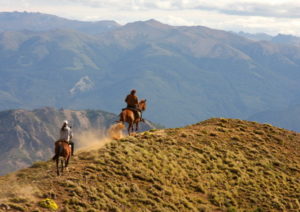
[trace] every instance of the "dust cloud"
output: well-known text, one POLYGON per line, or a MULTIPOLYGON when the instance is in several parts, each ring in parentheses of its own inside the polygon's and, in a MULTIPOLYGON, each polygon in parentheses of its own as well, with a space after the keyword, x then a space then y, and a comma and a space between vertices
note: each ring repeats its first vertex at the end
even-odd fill
MULTIPOLYGON (((27 200, 32 200, 36 199, 36 192, 37 194, 39 190, 36 188, 30 185, 21 185, 17 183, 12 183, 8 184, 3 183, 0 188, 1 192, 0 197, 0 202, 9 199, 20 197, 27 200)), ((11 179, 10 182, 12 182, 11 179)))
POLYGON ((123 129, 125 128, 125 125, 121 123, 117 123, 112 125, 111 125, 109 129, 105 130, 98 130, 94 129, 81 132, 77 135, 75 140, 74 142, 76 146, 75 148, 76 148, 75 152, 78 153, 83 151, 87 151, 101 148, 102 147, 106 144, 114 140, 120 139, 124 137, 123 129))
MULTIPOLYGON (((117 123, 112 125, 109 129, 105 130, 94 130, 96 129, 81 132, 77 134, 74 139, 75 147, 75 154, 82 152, 87 151, 98 149, 102 147, 106 144, 114 140, 120 139, 124 137, 123 129, 126 127, 121 123, 117 123)), ((36 188, 30 185, 17 183, 17 179, 16 174, 12 174, 7 176, 10 183, 2 182, 0 178, 0 205, 7 200, 12 198, 21 197, 28 200, 32 200, 36 199, 38 193, 40 193, 38 188, 36 188)), ((1 207, 0 210, 1 212, 1 207)))
POLYGON ((117 140, 123 138, 124 136, 123 130, 125 127, 126 126, 122 123, 117 123, 113 125, 109 128, 107 134, 108 132, 108 136, 109 138, 117 140))

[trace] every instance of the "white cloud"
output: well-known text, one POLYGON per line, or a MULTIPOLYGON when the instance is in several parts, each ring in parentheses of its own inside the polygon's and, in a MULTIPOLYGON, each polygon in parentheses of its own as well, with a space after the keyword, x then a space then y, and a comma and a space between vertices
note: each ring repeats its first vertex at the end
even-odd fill
POLYGON ((224 7, 220 8, 202 8, 205 9, 215 10, 221 13, 228 14, 246 16, 256 16, 267 17, 282 18, 286 17, 291 18, 300 18, 299 9, 300 9, 300 5, 299 3, 281 4, 259 3, 241 3, 237 4, 229 4, 224 7))
POLYGON ((208 27, 236 31, 242 30, 250 32, 266 32, 274 34, 281 33, 291 33, 300 35, 300 2, 285 0, 220 0, 216 1, 198 0, 102 0, 8 0, 0 0, 0 7, 2 11, 28 11, 48 13, 68 18, 83 20, 115 20, 122 24, 139 20, 156 19, 162 22, 173 25, 204 25, 208 27))

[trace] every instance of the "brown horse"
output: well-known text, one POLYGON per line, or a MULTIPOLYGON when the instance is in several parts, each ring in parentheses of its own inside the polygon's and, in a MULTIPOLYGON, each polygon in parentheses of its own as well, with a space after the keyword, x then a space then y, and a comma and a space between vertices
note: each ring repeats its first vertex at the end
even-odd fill
POLYGON ((52 159, 57 162, 56 163, 57 175, 58 176, 60 175, 60 171, 61 169, 61 173, 63 173, 63 169, 66 168, 67 168, 71 154, 71 148, 69 144, 65 141, 61 140, 59 140, 55 142, 55 155, 52 159), (60 158, 61 158, 61 166, 59 170, 59 162, 60 158), (61 157, 63 157, 62 159, 61 157))
MULTIPOLYGON (((124 122, 127 122, 128 124, 128 133, 130 136, 130 132, 134 132, 134 128, 133 125, 136 124, 136 126, 135 130, 138 131, 138 126, 141 119, 140 117, 136 117, 135 113, 132 110, 128 109, 124 109, 120 114, 120 120, 118 120, 124 124, 124 122)), ((141 111, 145 111, 146 109, 146 98, 145 100, 141 100, 138 104, 137 108, 141 111)))

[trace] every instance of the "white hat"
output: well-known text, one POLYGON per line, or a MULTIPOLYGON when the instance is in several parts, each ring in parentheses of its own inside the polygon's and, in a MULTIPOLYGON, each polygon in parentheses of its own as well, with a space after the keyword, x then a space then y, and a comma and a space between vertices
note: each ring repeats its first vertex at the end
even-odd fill
POLYGON ((67 125, 68 125, 68 121, 66 120, 65 119, 63 123, 67 125))

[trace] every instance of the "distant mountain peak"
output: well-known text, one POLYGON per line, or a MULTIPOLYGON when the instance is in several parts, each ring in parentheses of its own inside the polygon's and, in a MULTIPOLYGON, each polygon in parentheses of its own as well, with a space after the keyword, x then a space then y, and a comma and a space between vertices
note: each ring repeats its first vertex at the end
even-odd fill
POLYGON ((161 28, 173 28, 175 27, 167 24, 165 24, 154 19, 151 19, 144 22, 151 26, 161 28))
POLYGON ((154 28, 169 29, 173 28, 175 27, 167 24, 165 24, 160 22, 154 19, 148 19, 150 20, 142 21, 138 21, 126 24, 125 27, 127 26, 130 27, 135 26, 142 27, 146 27, 146 26, 154 28))
POLYGON ((150 19, 143 22, 146 22, 144 23, 151 24, 163 25, 167 25, 160 22, 155 19, 150 19))
POLYGON ((268 41, 272 40, 273 36, 270 35, 265 33, 254 33, 254 34, 241 31, 235 34, 239 34, 237 35, 244 37, 251 40, 258 41, 268 41))
POLYGON ((272 42, 286 44, 300 45, 300 37, 295 36, 293 35, 287 34, 283 34, 279 33, 277 36, 273 37, 272 42))

